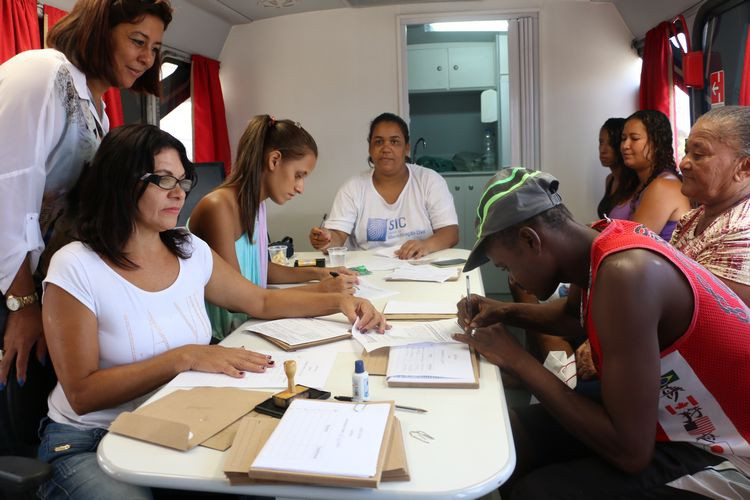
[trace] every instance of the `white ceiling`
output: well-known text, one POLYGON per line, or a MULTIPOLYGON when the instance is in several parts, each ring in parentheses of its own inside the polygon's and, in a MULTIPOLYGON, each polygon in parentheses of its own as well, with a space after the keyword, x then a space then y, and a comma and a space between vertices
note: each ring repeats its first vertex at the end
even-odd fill
POLYGON ((661 21, 670 19, 676 15, 704 2, 706 0, 590 0, 593 1, 606 1, 614 4, 620 13, 627 26, 628 26, 636 39, 641 38, 645 36, 646 32, 657 25, 661 21))
POLYGON ((199 8, 215 15, 232 25, 245 24, 256 20, 297 13, 342 8, 355 8, 399 4, 407 4, 449 1, 473 1, 471 0, 185 0, 199 8), (273 6, 273 4, 282 6, 273 6))

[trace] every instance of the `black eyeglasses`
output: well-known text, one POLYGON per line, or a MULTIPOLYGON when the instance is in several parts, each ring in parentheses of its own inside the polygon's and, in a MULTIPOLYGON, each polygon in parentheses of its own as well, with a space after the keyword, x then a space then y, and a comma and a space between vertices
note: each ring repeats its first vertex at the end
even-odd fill
POLYGON ((173 190, 178 184, 185 193, 189 193, 194 186, 195 182, 191 179, 178 179, 171 175, 162 175, 151 173, 149 173, 142 176, 140 180, 154 184, 165 190, 173 190))

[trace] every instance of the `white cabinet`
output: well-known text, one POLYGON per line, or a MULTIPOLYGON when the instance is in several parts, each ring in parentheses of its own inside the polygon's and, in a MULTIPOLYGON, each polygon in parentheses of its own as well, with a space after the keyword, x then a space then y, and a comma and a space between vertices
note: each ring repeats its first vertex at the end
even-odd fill
POLYGON ((447 89, 449 84, 448 79, 448 55, 447 50, 443 49, 425 48, 413 49, 409 48, 408 57, 409 90, 418 90, 447 89))
POLYGON ((494 43, 447 43, 443 44, 418 44, 409 46, 407 57, 409 91, 463 90, 472 89, 483 89, 495 87, 497 80, 497 62, 494 43))
MULTIPOLYGON (((474 174, 465 174, 445 175, 445 179, 451 192, 458 216, 459 228, 459 239, 458 248, 472 249, 476 241, 476 232, 475 228, 476 212, 483 188, 494 172, 478 172, 474 174)), ((486 294, 509 294, 507 279, 507 273, 497 268, 491 263, 486 263, 481 268, 482 277, 486 294)))

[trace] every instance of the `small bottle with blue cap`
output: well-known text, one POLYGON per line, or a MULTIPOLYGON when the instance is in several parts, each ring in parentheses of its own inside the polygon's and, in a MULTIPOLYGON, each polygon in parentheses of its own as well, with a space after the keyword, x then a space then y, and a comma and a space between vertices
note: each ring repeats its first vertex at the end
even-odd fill
POLYGON ((352 401, 356 401, 360 402, 369 400, 369 374, 364 368, 364 364, 363 360, 355 360, 355 370, 352 376, 352 401))

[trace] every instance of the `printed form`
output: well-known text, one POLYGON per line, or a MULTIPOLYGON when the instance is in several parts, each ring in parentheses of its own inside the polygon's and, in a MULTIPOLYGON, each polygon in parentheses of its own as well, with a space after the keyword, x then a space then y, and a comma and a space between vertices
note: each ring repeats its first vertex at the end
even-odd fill
POLYGON ((297 362, 297 370, 294 383, 316 388, 324 387, 333 366, 335 359, 330 353, 322 352, 314 353, 310 352, 300 353, 275 352, 270 354, 275 362, 273 368, 268 368, 262 373, 246 372, 242 378, 236 378, 220 373, 209 373, 194 371, 182 372, 166 385, 172 387, 226 387, 249 388, 287 388, 287 379, 283 368, 284 361, 291 359, 297 362))
POLYGON ((455 318, 435 321, 423 322, 411 322, 391 323, 391 329, 387 330, 382 334, 376 332, 362 333, 355 327, 352 328, 352 335, 363 347, 368 353, 384 347, 424 343, 458 343, 452 338, 452 334, 464 333, 457 323, 455 318))
POLYGON ((338 337, 347 334, 350 328, 348 323, 339 321, 314 318, 285 318, 256 324, 245 330, 259 333, 279 340, 291 346, 292 346, 338 337))
POLYGON ((294 400, 252 464, 253 468, 354 477, 371 477, 376 474, 378 460, 390 411, 392 405, 379 403, 361 404, 333 403, 311 400, 294 400))
POLYGON ((455 382, 475 382, 475 376, 472 364, 470 348, 464 344, 419 344, 414 345, 394 347, 390 348, 386 378, 390 382, 409 382, 432 383, 455 382))

